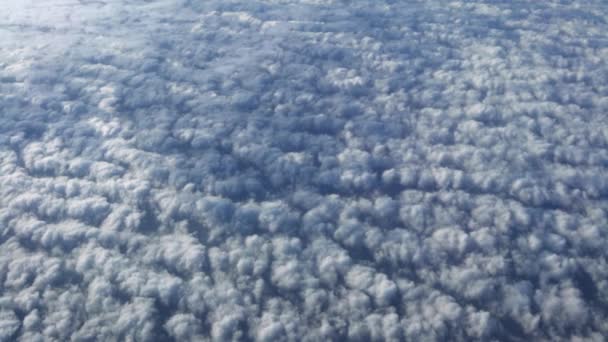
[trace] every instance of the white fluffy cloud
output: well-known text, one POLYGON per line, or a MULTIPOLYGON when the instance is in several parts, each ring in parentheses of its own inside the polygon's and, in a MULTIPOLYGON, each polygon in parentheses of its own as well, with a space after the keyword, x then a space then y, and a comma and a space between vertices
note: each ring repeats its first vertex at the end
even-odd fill
POLYGON ((508 1, 290 1, 53 0, 42 3, 30 0, 4 4, 0 21, 0 340, 257 340, 261 341, 322 340, 604 340, 608 335, 608 232, 608 87, 607 5, 600 1, 548 1, 522 4, 508 1))

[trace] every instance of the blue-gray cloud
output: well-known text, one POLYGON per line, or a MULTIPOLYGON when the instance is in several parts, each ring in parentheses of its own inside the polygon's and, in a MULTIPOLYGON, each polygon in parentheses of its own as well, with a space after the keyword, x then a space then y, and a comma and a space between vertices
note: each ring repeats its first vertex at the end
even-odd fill
POLYGON ((29 0, 9 5, 0 15, 0 340, 141 340, 257 340, 261 341, 324 340, 604 340, 608 334, 608 269, 606 259, 608 216, 608 75, 607 6, 600 1, 548 1, 522 4, 505 1, 206 1, 120 1, 29 0))

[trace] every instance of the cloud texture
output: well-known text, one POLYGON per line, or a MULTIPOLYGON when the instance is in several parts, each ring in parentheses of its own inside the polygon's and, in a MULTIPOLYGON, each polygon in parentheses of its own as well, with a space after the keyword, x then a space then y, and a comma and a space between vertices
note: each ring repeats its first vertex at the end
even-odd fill
POLYGON ((604 340, 608 335, 608 45, 607 5, 602 1, 345 1, 332 0, 126 1, 26 0, 3 3, 0 13, 0 340, 34 341, 161 340, 352 341, 567 340, 604 340))

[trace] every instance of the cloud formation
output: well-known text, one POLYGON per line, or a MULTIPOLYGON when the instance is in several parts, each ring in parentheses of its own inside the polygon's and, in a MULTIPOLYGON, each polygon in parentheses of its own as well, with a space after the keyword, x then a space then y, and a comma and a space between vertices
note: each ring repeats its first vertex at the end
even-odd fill
POLYGON ((29 0, 9 5, 0 17, 0 340, 131 340, 388 341, 411 340, 604 340, 608 334, 608 208, 608 75, 607 6, 600 1, 548 1, 522 4, 508 1, 240 1, 121 1, 29 0))

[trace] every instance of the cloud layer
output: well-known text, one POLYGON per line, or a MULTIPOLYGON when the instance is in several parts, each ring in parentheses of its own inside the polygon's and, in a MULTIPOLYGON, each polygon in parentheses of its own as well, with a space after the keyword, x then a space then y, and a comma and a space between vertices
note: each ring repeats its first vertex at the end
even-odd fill
POLYGON ((599 1, 548 1, 529 3, 506 1, 336 1, 329 0, 127 1, 24 0, 0 13, 0 340, 47 341, 134 340, 378 341, 505 340, 604 340, 608 334, 608 96, 608 6, 599 1))

